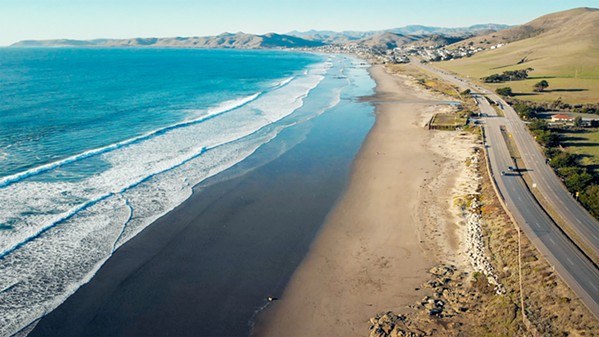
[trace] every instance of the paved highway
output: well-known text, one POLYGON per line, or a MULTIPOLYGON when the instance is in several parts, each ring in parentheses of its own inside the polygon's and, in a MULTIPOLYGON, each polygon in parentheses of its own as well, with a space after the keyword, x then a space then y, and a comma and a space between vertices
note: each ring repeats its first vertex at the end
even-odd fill
POLYGON ((550 206, 566 224, 568 228, 563 229, 568 233, 574 233, 572 239, 582 245, 581 249, 593 258, 599 258, 599 222, 591 215, 577 202, 554 172, 550 166, 545 163, 546 159, 540 147, 528 131, 526 126, 520 119, 514 109, 494 93, 467 82, 441 70, 414 62, 416 64, 463 89, 469 88, 474 92, 481 92, 496 102, 500 103, 506 119, 506 127, 511 133, 526 167, 527 173, 550 206))
MULTIPOLYGON (((503 104, 506 117, 499 117, 484 97, 474 95, 483 113, 490 117, 484 119, 485 143, 494 180, 504 201, 510 212, 520 227, 562 278, 587 306, 595 316, 599 319, 599 270, 593 263, 558 227, 542 208, 528 189, 520 174, 506 169, 514 164, 500 129, 503 125, 512 134, 527 167, 530 173, 536 173, 533 179, 542 193, 547 189, 553 190, 552 194, 548 194, 544 197, 561 205, 559 208, 573 207, 569 204, 568 198, 576 203, 565 189, 551 169, 545 164, 545 160, 523 124, 509 107, 493 94, 491 98, 503 104), (562 190, 553 185, 556 180, 562 190), (506 175, 501 175, 500 171, 505 171, 506 175), (529 142, 524 146, 523 142, 529 142)), ((483 91, 488 97, 490 93, 437 69, 414 62, 417 65, 455 84, 463 90, 468 88, 474 91, 483 91)), ((577 224, 577 211, 561 211, 574 218, 577 224)))
MULTIPOLYGON (((503 111, 510 124, 514 139, 517 145, 530 177, 551 207, 559 216, 575 233, 575 241, 580 242, 584 245, 583 250, 587 252, 590 256, 599 257, 599 223, 577 202, 554 172, 550 166, 545 163, 545 157, 542 153, 538 145, 519 118, 513 108, 502 101, 503 107, 503 111)), ((499 101, 499 97, 494 95, 490 95, 492 99, 499 101)))
POLYGON ((506 167, 513 165, 509 151, 500 130, 503 118, 488 118, 484 127, 486 138, 486 143, 494 179, 510 212, 523 231, 545 257, 563 279, 583 301, 592 312, 599 318, 599 271, 594 265, 557 227, 551 218, 547 215, 527 188, 523 180, 518 173, 507 172, 506 167), (506 175, 497 174, 505 169, 506 175))

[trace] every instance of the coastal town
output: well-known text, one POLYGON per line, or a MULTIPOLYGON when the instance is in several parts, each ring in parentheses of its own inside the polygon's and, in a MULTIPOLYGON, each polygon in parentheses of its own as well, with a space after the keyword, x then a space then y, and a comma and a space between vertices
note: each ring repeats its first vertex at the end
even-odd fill
POLYGON ((308 49, 308 50, 334 54, 352 54, 369 60, 374 63, 385 64, 401 64, 410 62, 410 57, 418 56, 425 62, 437 62, 470 57, 480 52, 503 47, 506 44, 498 44, 490 46, 487 48, 471 45, 448 48, 446 44, 432 45, 427 46, 415 44, 404 45, 393 48, 386 48, 383 46, 370 46, 358 42, 336 45, 332 44, 308 49))

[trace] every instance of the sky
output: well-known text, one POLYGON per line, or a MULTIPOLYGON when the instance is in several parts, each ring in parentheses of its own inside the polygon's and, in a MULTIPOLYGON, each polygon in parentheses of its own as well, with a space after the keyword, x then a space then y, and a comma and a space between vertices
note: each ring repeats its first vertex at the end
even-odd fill
POLYGON ((25 39, 47 39, 62 38, 81 39, 106 38, 197 36, 216 35, 225 32, 240 32, 262 34, 270 32, 285 33, 294 30, 355 30, 360 31, 388 29, 413 24, 447 27, 461 27, 482 23, 522 24, 542 15, 577 7, 599 7, 599 0, 410 0, 173 0, 0 0, 0 47, 25 39))

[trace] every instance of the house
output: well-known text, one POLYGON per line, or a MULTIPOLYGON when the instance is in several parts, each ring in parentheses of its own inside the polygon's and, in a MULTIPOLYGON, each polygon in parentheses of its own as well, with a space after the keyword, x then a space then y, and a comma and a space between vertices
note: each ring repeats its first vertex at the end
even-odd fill
POLYGON ((562 114, 556 114, 551 116, 551 122, 558 123, 572 123, 574 122, 574 118, 568 115, 562 114))

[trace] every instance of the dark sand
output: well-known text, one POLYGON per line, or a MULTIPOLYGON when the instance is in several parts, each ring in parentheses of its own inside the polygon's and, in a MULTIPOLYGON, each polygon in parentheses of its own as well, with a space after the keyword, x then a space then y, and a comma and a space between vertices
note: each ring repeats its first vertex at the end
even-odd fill
MULTIPOLYGON (((207 186, 200 186, 189 200, 150 226, 118 250, 87 285, 82 287, 62 305, 41 320, 30 336, 247 336, 250 331, 249 322, 257 310, 266 304, 268 296, 280 296, 288 280, 307 252, 312 241, 330 211, 345 189, 352 161, 374 120, 372 112, 365 112, 364 106, 342 102, 336 109, 316 118, 307 139, 280 157, 250 172, 229 180, 222 180, 223 175, 218 176, 207 186)), ((263 147, 259 152, 275 151, 271 145, 263 147)), ((273 143, 286 141, 286 136, 281 135, 273 143)))

